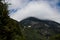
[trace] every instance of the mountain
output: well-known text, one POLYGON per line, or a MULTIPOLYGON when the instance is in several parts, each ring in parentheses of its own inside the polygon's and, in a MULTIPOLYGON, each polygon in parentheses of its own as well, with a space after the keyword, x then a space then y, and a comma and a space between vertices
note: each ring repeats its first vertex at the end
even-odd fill
MULTIPOLYGON (((22 28, 26 38, 26 40, 53 40, 54 39, 55 40, 57 40, 56 38, 56 34, 57 36, 58 34, 59 36, 60 35, 60 31, 60 24, 56 22, 49 20, 42 20, 32 17, 28 17, 30 18, 27 18, 21 21, 20 23, 22 24, 22 28), (55 37, 53 37, 54 35, 55 37), (53 39, 52 39, 52 38, 53 38, 53 39)), ((59 38, 58 39, 60 40, 60 36, 57 37, 59 38)))

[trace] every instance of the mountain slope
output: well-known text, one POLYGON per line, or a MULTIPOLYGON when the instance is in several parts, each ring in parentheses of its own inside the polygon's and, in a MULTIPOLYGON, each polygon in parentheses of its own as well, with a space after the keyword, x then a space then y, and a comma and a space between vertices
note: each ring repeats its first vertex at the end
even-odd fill
POLYGON ((32 17, 28 17, 30 18, 27 18, 21 21, 20 23, 21 23, 23 27, 23 31, 25 35, 26 39, 27 40, 47 40, 51 39, 52 36, 60 34, 60 24, 56 22, 49 20, 40 20, 36 18, 32 17))

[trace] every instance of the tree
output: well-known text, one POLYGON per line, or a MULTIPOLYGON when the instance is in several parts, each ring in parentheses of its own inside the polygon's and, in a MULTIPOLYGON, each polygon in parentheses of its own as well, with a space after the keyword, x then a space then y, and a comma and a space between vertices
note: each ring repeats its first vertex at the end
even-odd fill
POLYGON ((6 3, 2 3, 1 0, 0 1, 0 40, 24 40, 24 37, 23 37, 21 29, 17 21, 12 19, 8 16, 9 12, 8 9, 7 11, 8 5, 6 3))

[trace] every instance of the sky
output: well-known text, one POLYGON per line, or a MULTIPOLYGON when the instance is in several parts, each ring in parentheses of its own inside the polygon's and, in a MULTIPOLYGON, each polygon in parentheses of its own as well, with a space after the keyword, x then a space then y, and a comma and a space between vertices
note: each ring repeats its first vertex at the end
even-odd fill
POLYGON ((48 20, 50 20, 60 23, 60 0, 5 0, 5 2, 9 3, 7 4, 11 3, 11 6, 10 4, 8 8, 10 15, 9 13, 10 18, 11 18, 18 21, 19 22, 25 19, 26 18, 31 17, 35 17, 39 19, 48 20))

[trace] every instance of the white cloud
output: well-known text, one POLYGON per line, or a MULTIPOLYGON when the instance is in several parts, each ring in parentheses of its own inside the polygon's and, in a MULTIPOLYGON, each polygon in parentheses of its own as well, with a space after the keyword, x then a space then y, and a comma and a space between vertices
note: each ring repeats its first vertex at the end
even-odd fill
POLYGON ((14 9, 18 9, 23 7, 27 4, 29 0, 4 0, 8 3, 11 3, 11 5, 9 5, 9 10, 14 9))
POLYGON ((33 2, 35 1, 31 2, 25 7, 15 13, 10 16, 12 18, 18 21, 20 21, 28 17, 35 17, 39 19, 43 19, 46 20, 44 19, 51 20, 55 21, 59 23, 60 23, 60 15, 57 11, 52 8, 51 7, 47 2, 42 2, 44 1, 40 2, 33 2))
POLYGON ((59 14, 60 12, 57 11, 57 9, 56 9, 56 4, 58 2, 58 0, 57 1, 56 0, 53 0, 53 1, 51 0, 50 1, 49 0, 44 0, 42 1, 42 0, 34 0, 32 2, 28 2, 32 0, 6 0, 6 2, 11 3, 12 5, 9 6, 9 8, 8 8, 10 11, 11 9, 20 9, 17 12, 12 13, 10 16, 13 19, 17 20, 17 21, 20 21, 28 17, 30 17, 32 16, 32 17, 35 17, 40 19, 47 19, 47 20, 52 20, 57 22, 60 23, 60 14, 59 14), (54 6, 55 8, 53 8, 54 6), (51 6, 51 5, 53 5, 51 6), (48 2, 49 1, 49 2, 48 2))
POLYGON ((53 7, 54 5, 56 9, 56 3, 60 2, 58 1, 60 0, 6 0, 6 2, 13 4, 9 6, 9 10, 13 9, 17 9, 25 7, 30 1, 40 1, 38 2, 42 1, 46 1, 44 2, 48 1, 48 3, 50 3, 53 7))

